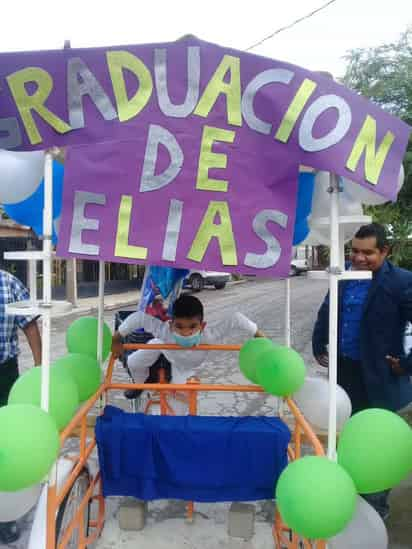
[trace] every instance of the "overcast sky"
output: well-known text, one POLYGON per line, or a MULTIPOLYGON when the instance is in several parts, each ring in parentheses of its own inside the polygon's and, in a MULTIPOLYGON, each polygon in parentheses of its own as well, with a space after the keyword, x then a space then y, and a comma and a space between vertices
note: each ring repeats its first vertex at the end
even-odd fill
MULTIPOLYGON (((189 33, 209 41, 243 50, 278 28, 288 24, 323 4, 327 0, 208 0, 204 1, 188 0, 67 0, 2 0, 1 11, 0 51, 51 49, 60 48, 66 39, 70 39, 72 47, 86 47, 170 41, 189 33)), ((345 63, 342 58, 350 48, 370 47, 394 40, 412 23, 412 0, 337 0, 334 4, 291 29, 285 31, 253 50, 257 54, 293 63, 312 70, 326 70, 340 77, 344 72, 345 63)))

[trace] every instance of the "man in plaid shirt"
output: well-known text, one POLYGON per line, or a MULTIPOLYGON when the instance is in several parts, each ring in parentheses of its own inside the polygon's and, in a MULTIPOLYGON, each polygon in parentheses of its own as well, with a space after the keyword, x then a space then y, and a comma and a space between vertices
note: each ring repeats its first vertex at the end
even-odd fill
MULTIPOLYGON (((7 315, 5 308, 6 304, 29 299, 29 292, 19 280, 7 272, 0 270, 0 407, 6 405, 11 387, 19 376, 17 358, 19 352, 18 339, 18 327, 24 332, 32 351, 35 366, 41 364, 41 340, 36 318, 30 317, 7 315)), ((18 539, 19 533, 15 522, 2 522, 0 526, 0 543, 9 544, 18 539)))

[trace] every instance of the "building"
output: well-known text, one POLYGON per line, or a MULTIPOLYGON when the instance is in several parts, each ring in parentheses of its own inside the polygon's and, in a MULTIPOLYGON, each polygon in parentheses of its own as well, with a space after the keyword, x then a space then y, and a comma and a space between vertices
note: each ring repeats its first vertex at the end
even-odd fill
MULTIPOLYGON (((61 259, 56 257, 52 267, 52 277, 53 293, 57 299, 67 299, 76 305, 77 295, 93 295, 97 292, 98 274, 98 261, 70 260, 61 259)), ((42 242, 33 232, 30 227, 20 225, 11 220, 0 217, 0 268, 13 274, 25 284, 28 285, 28 264, 24 261, 12 261, 4 259, 4 253, 9 251, 38 250, 42 249, 42 242)), ((144 273, 144 266, 119 263, 105 263, 106 286, 114 291, 118 291, 140 286, 144 273)), ((42 290, 42 266, 39 262, 37 274, 38 292, 42 290)))

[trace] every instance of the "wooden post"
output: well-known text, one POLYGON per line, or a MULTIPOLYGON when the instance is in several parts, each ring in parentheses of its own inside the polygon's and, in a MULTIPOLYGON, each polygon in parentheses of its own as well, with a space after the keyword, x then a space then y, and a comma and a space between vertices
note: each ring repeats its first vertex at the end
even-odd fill
POLYGON ((77 264, 75 258, 71 258, 66 260, 66 298, 74 307, 78 306, 77 281, 77 264))

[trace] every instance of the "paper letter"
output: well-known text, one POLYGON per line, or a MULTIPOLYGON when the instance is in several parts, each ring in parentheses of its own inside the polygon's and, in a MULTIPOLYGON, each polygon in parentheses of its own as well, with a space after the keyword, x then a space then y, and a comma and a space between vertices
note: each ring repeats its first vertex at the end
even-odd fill
POLYGON ((249 252, 245 255, 244 265, 251 267, 261 269, 269 268, 276 264, 281 254, 281 249, 280 244, 276 237, 270 233, 266 225, 270 221, 271 221, 279 225, 284 229, 286 228, 288 216, 276 210, 263 210, 255 216, 253 223, 253 229, 256 235, 264 241, 267 247, 267 251, 263 254, 257 254, 249 252))
POLYGON ((376 120, 370 116, 368 114, 355 142, 347 162, 346 167, 353 172, 356 171, 359 160, 365 150, 365 179, 376 186, 386 158, 395 139, 394 135, 390 130, 386 133, 376 152, 376 120))
POLYGON ((284 69, 269 69, 258 74, 248 84, 243 94, 242 101, 242 114, 248 126, 252 129, 263 134, 270 134, 272 127, 272 125, 258 118, 255 113, 254 108, 254 100, 257 93, 262 87, 270 83, 278 83, 289 84, 294 76, 294 72, 284 69))
POLYGON ((17 118, 15 117, 6 118, 0 119, 0 149, 12 149, 16 148, 22 144, 22 138, 17 118))
POLYGON ((308 108, 303 117, 299 130, 299 144, 305 151, 314 152, 324 150, 338 143, 346 134, 350 127, 352 119, 352 114, 348 103, 340 97, 335 95, 324 95, 315 100, 312 105, 308 108), (324 112, 331 108, 337 109, 338 117, 335 127, 328 132, 325 136, 317 138, 313 137, 313 128, 319 116, 324 112))
POLYGON ((65 133, 70 131, 71 127, 65 122, 44 106, 44 104, 53 89, 53 80, 49 73, 40 68, 34 67, 28 67, 12 74, 7 77, 7 81, 31 144, 37 144, 42 142, 42 138, 39 132, 31 111, 33 110, 51 126, 57 133, 65 133), (38 86, 33 94, 29 95, 25 87, 28 82, 33 82, 38 86))
POLYGON ((205 126, 203 132, 199 160, 196 189, 201 190, 227 192, 228 181, 216 179, 212 179, 208 177, 208 170, 212 168, 218 168, 225 169, 227 165, 227 155, 222 153, 213 153, 212 149, 214 141, 233 143, 236 132, 213 127, 205 126))
POLYGON ((163 127, 151 124, 149 128, 148 136, 143 166, 140 188, 140 192, 152 191, 157 190, 169 184, 179 173, 183 165, 184 158, 182 150, 173 134, 163 127), (161 173, 155 175, 155 171, 159 145, 163 145, 168 150, 170 157, 170 165, 161 173))
POLYGON ((237 265, 237 255, 230 214, 227 202, 211 201, 205 214, 187 257, 192 260, 199 262, 203 259, 212 238, 216 237, 218 240, 223 265, 237 265), (217 214, 220 218, 220 223, 215 225, 214 221, 217 214))
POLYGON ((309 79, 305 79, 300 86, 287 111, 276 133, 275 138, 283 143, 287 142, 293 130, 297 120, 310 97, 318 85, 313 81, 309 79))
POLYGON ((85 124, 82 99, 84 95, 88 95, 98 110, 105 120, 112 120, 117 118, 117 114, 109 98, 96 78, 86 65, 81 58, 72 58, 68 60, 67 71, 67 91, 69 115, 70 124, 73 129, 83 128, 85 124))
POLYGON ((187 91, 184 103, 178 105, 172 104, 169 96, 167 84, 167 49, 155 49, 155 80, 160 110, 167 116, 179 118, 184 118, 193 112, 199 97, 200 71, 200 47, 188 47, 188 59, 187 64, 188 80, 187 91))
POLYGON ((230 125, 242 126, 241 109, 241 93, 240 70, 240 59, 229 55, 225 55, 208 84, 194 112, 197 116, 207 117, 221 93, 226 94, 227 114, 227 120, 230 125), (228 71, 230 75, 229 82, 225 82, 225 77, 228 71))
POLYGON ((119 211, 118 220, 118 224, 114 255, 120 257, 138 259, 146 259, 148 250, 144 247, 131 245, 128 243, 132 208, 133 204, 133 200, 131 196, 126 195, 122 195, 119 211))
POLYGON ((88 230, 99 231, 99 219, 85 218, 85 209, 88 204, 96 204, 104 206, 106 203, 106 197, 104 194, 81 191, 75 191, 74 202, 73 215, 69 248, 69 252, 76 254, 99 255, 100 249, 98 245, 84 243, 82 240, 82 231, 88 230))
POLYGON ((168 219, 162 254, 162 260, 175 261, 177 248, 180 232, 183 210, 184 203, 178 200, 172 199, 170 203, 168 219))
POLYGON ((109 51, 107 54, 107 60, 114 93, 116 98, 119 120, 123 122, 135 117, 147 104, 151 96, 153 88, 152 78, 150 72, 143 62, 137 57, 126 51, 109 51), (123 69, 127 69, 135 75, 139 82, 139 87, 133 98, 129 100, 123 73, 123 69))

